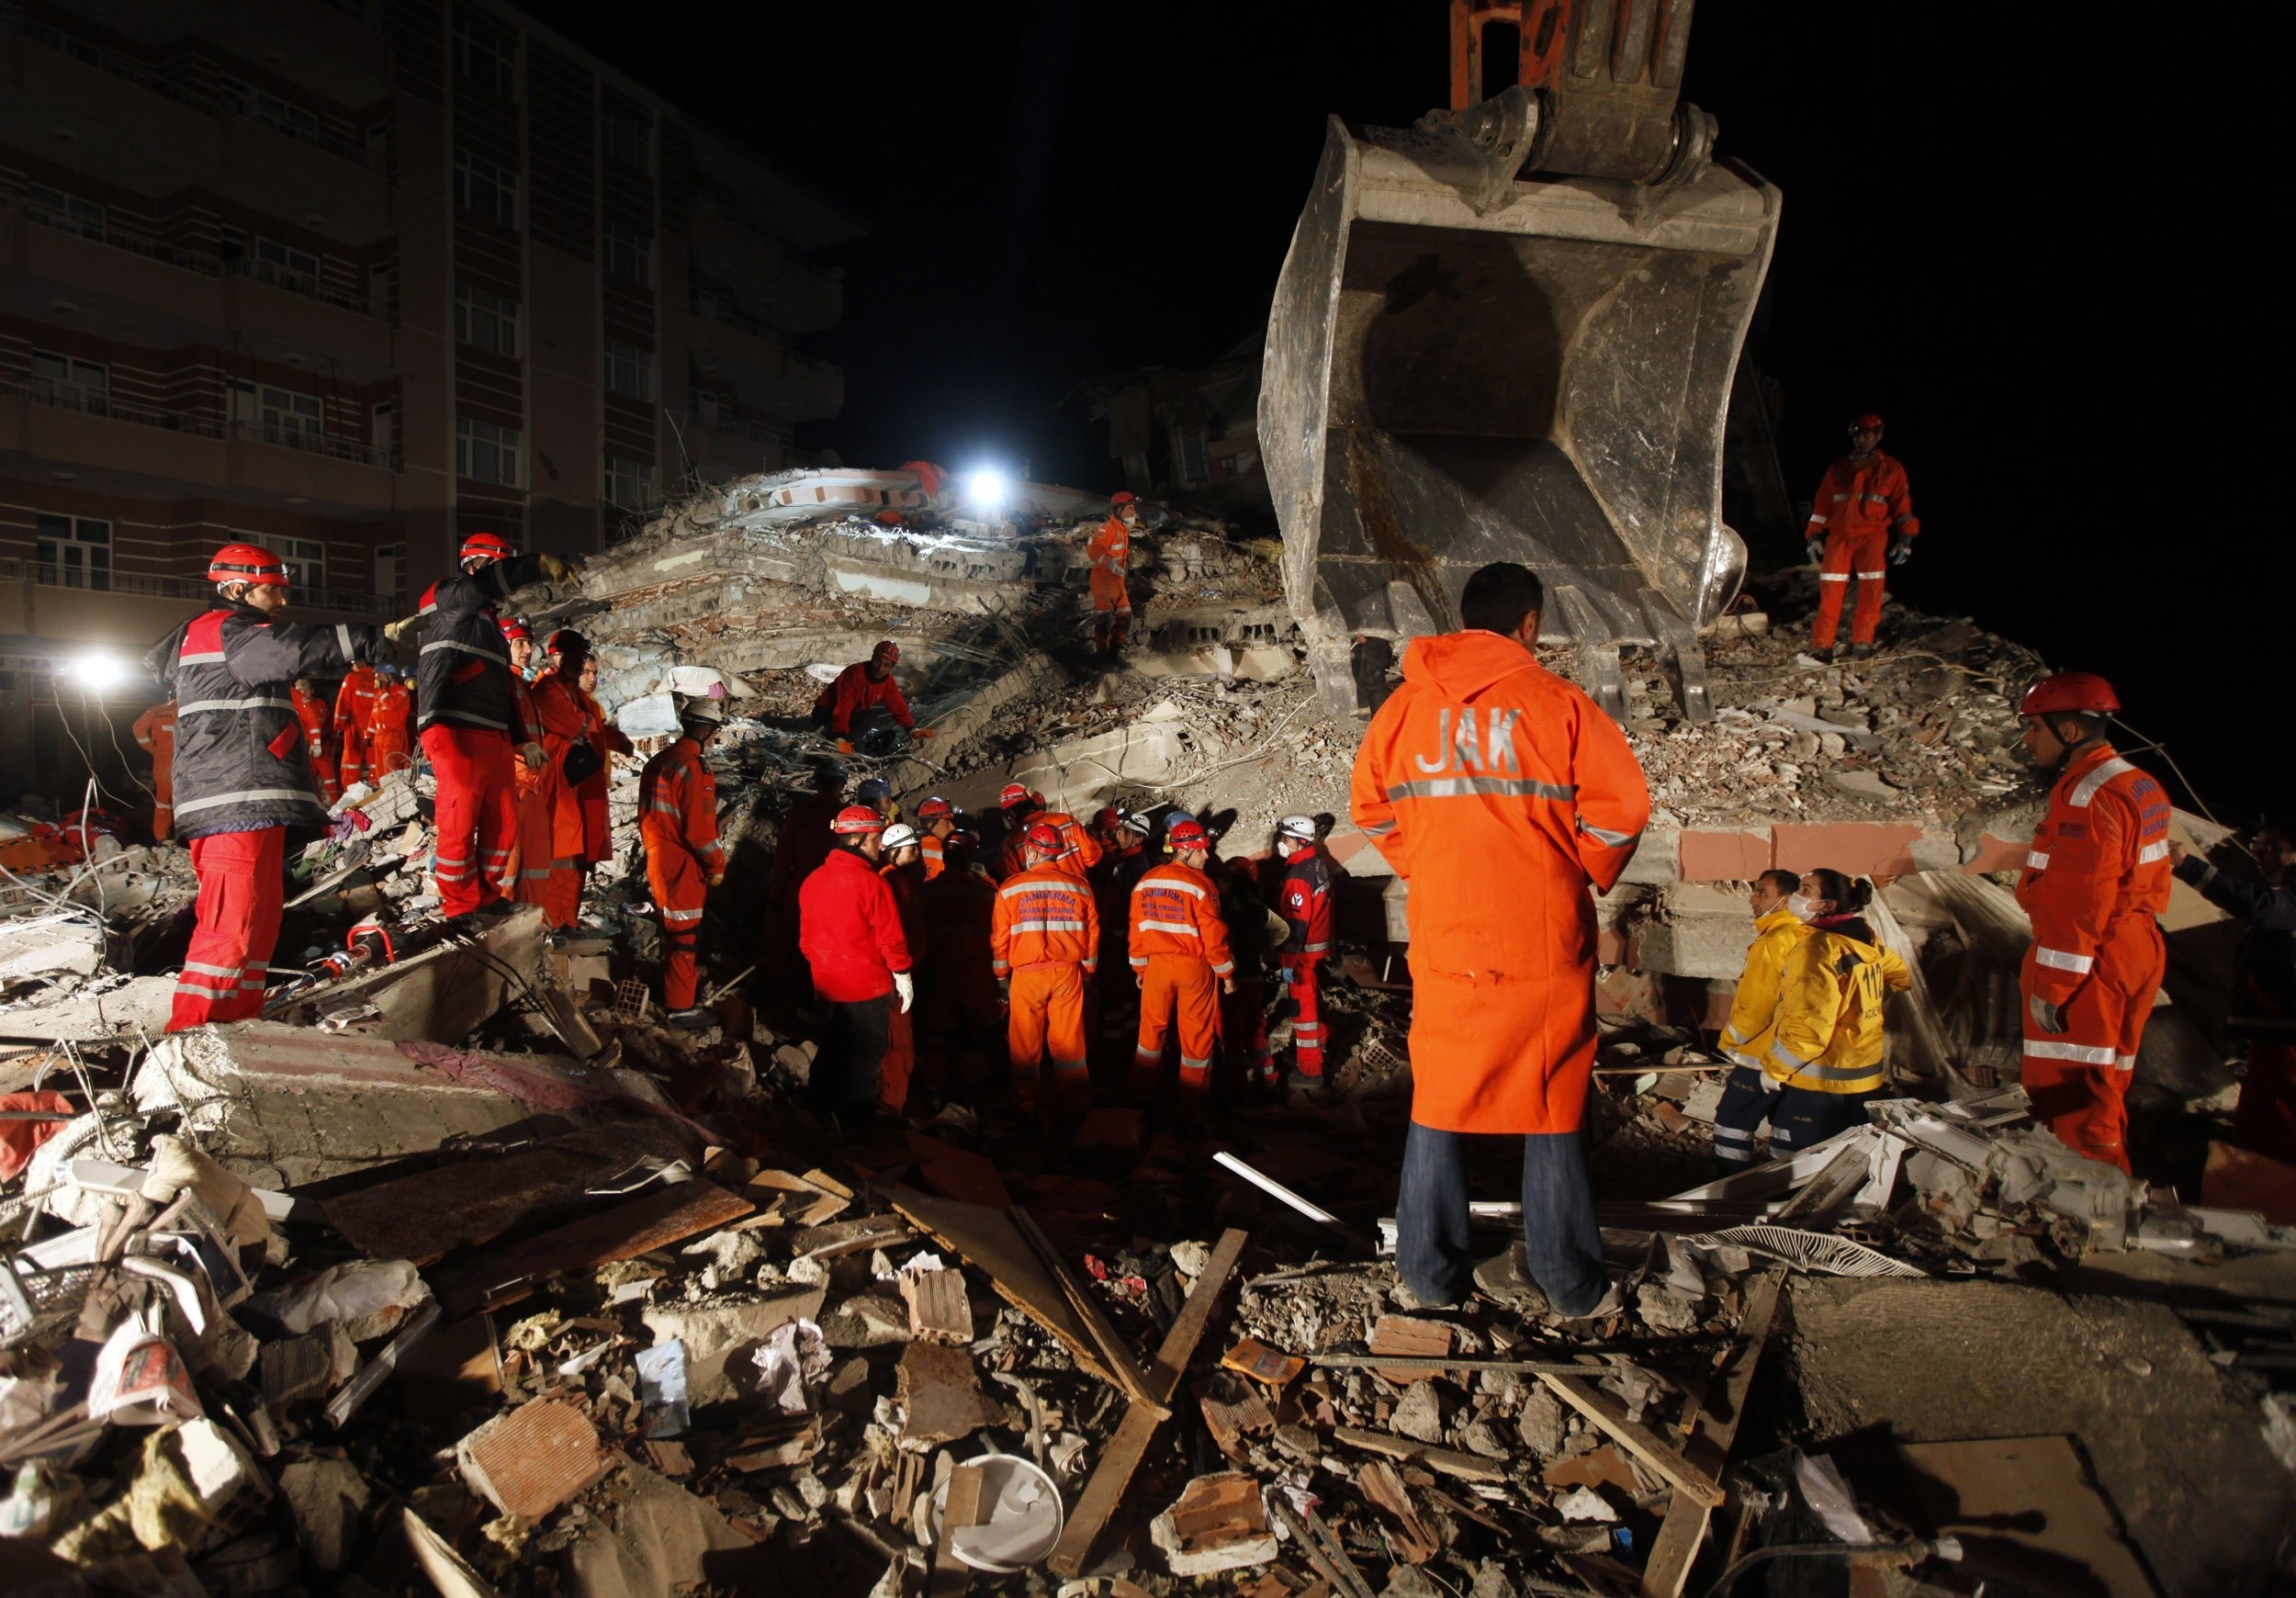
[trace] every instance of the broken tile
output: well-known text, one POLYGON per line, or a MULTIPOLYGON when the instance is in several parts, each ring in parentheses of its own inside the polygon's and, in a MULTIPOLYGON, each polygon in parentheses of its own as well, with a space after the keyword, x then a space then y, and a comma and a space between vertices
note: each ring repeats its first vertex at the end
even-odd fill
POLYGON ((596 1428, 580 1408, 561 1399, 538 1399, 485 1424, 458 1443, 456 1456, 464 1480, 501 1513, 536 1520, 566 1502, 605 1472, 613 1457, 603 1450, 596 1428))

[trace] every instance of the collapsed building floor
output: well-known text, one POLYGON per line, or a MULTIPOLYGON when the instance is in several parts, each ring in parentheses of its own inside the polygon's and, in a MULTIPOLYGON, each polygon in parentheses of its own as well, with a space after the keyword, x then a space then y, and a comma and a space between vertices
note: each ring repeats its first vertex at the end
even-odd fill
MULTIPOLYGON (((1714 718, 1685 721, 1655 659, 1625 658, 1626 724, 1658 807, 1629 878, 1601 902, 1603 1040, 1588 1141, 1621 1310, 1590 1327, 1553 1316, 1508 1255, 1511 1205, 1479 1204, 1491 1257, 1461 1311, 1405 1310, 1387 1253, 1410 1079, 1401 888, 1345 816, 1360 719, 1327 718, 1304 672, 1270 554, 1214 523, 1168 521, 1134 540, 1136 644, 1119 666, 1093 656, 1083 594, 1086 497, 1033 489, 996 520, 927 493, 911 473, 780 473, 682 503, 532 613, 598 643, 603 702, 645 751, 670 730, 669 692, 724 681, 735 712, 714 759, 732 870, 705 926, 714 1030, 667 1026, 647 995, 657 944, 635 853, 636 767, 616 768, 616 859, 592 876, 581 929, 551 937, 530 909, 466 929, 431 914, 427 777, 394 778, 303 852, 279 956, 264 1019, 162 1036, 194 883, 181 849, 84 839, 42 871, 28 839, 0 906, 0 1088, 42 1134, 0 1197, 0 1521, 11 1592, 726 1593, 800 1578, 827 1592, 1407 1594, 1704 1592, 1739 1559, 1782 1544, 1871 1547, 1858 1592, 2269 1592, 2296 1571, 2296 1235, 2249 1201, 2257 1176, 2220 1137, 2234 1080, 2218 1028, 2232 928, 2182 888, 2169 917, 2172 1003, 2155 1015, 2132 1102, 2141 1182, 2074 1156, 2032 1122, 2016 1083, 2015 961, 2027 934, 2003 883, 2040 813, 2007 694, 2037 663, 1972 625, 1891 608, 1877 657, 1838 666, 1806 658, 1808 574, 1782 575, 1705 639, 1714 718), (1069 1140, 1049 1145, 978 1058, 903 1124, 847 1141, 802 1108, 813 1045, 806 997, 776 968, 757 908, 782 811, 832 748, 806 718, 826 677, 885 636, 929 742, 855 755, 907 808, 938 793, 994 826, 996 791, 1018 780, 1063 810, 1186 811, 1213 823, 1228 857, 1260 855, 1280 814, 1320 814, 1344 877, 1331 1094, 1224 1095, 1204 1136, 1107 1099, 1069 1140), (1718 1181, 1705 1146, 1721 1079, 1708 1047, 1749 936, 1739 883, 1765 868, 1825 865, 1885 880, 1883 927, 1924 978, 1892 1025, 1892 1097, 1834 1142, 1718 1181)), ((1491 1147, 1476 1190, 1512 1193, 1512 1152, 1491 1147)))

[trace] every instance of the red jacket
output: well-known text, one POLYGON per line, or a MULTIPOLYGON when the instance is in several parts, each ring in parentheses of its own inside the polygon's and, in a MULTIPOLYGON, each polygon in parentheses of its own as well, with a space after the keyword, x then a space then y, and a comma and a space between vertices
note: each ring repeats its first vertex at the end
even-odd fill
POLYGON ((805 879, 799 892, 800 948, 811 966, 816 993, 825 1000, 845 1004, 877 998, 894 989, 893 973, 909 970, 912 962, 894 894, 868 860, 850 849, 838 848, 805 879))
POLYGON ((2049 1004, 2066 1004, 2090 976, 2099 950, 2119 931, 2147 927, 2167 906, 2172 874, 2167 844, 2171 803, 2157 780, 2117 755, 2108 742, 2093 739, 2067 760, 2052 789, 2049 810, 2036 834, 2015 895, 2033 925, 2033 991, 2049 1004))
POLYGON ((1918 536, 1920 525, 1910 511, 1908 478, 1902 464, 1878 450, 1862 459, 1854 456, 1840 458, 1827 469, 1815 497, 1805 539, 1835 535, 1849 538, 1892 534, 1918 536))
POLYGON ((1288 936, 1278 952, 1281 957, 1323 958, 1329 952, 1332 935, 1332 898, 1333 874, 1331 864, 1319 847, 1311 846, 1289 859, 1279 890, 1278 911, 1288 924, 1288 936))
POLYGON ((889 671, 881 681, 869 679, 869 662, 856 662, 847 667, 817 698, 816 711, 827 713, 832 732, 840 738, 850 734, 853 718, 872 707, 882 705, 903 728, 914 727, 913 715, 896 681, 889 671))

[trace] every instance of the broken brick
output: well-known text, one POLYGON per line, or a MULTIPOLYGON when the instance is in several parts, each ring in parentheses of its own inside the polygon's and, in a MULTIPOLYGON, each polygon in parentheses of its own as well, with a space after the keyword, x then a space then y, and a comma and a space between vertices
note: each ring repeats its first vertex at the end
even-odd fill
POLYGON ((897 1285, 909 1314, 909 1333, 913 1339, 956 1344, 971 1343, 974 1335, 973 1313, 962 1273, 955 1269, 901 1272, 897 1285))
POLYGON ((1169 1570, 1176 1576, 1208 1575, 1268 1562, 1277 1556, 1276 1539, 1268 1525, 1259 1481, 1244 1472, 1222 1472, 1192 1479, 1172 1506, 1154 1519, 1150 1530, 1151 1539, 1165 1555, 1169 1570))
POLYGON ((537 1399, 478 1428, 457 1444, 457 1463, 467 1484, 501 1512, 533 1521, 569 1501, 605 1472, 613 1459, 602 1447, 595 1426, 582 1410, 561 1399, 537 1399))

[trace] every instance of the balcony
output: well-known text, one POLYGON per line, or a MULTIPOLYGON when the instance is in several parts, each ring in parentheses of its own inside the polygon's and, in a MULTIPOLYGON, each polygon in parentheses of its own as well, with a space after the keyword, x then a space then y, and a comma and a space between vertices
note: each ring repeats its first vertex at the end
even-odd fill
POLYGON ((743 300, 761 314, 771 327, 794 335, 818 332, 837 324, 842 313, 842 287, 839 276, 816 265, 776 238, 759 222, 703 201, 697 204, 690 218, 690 240, 695 254, 706 264, 708 276, 735 286, 743 300))
MULTIPOLYGON (((50 564, 0 557, 0 582, 27 582, 41 587, 75 590, 91 593, 115 593, 140 597, 205 602, 214 598, 214 585, 198 579, 120 573, 107 573, 92 580, 79 571, 50 564)), ((394 609, 391 600, 360 591, 297 586, 290 591, 296 608, 351 615, 390 615, 394 609)))
POLYGON ((750 404, 788 423, 824 420, 839 414, 844 398, 841 368, 790 349, 778 332, 761 321, 719 303, 690 296, 685 325, 679 330, 693 366, 733 385, 750 404))

